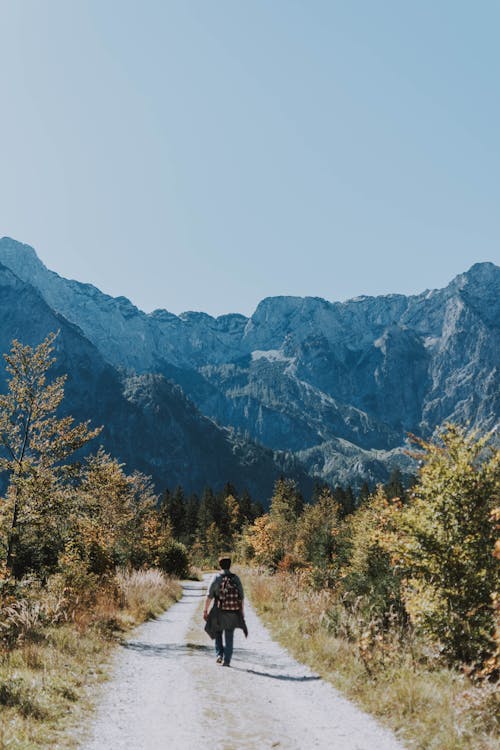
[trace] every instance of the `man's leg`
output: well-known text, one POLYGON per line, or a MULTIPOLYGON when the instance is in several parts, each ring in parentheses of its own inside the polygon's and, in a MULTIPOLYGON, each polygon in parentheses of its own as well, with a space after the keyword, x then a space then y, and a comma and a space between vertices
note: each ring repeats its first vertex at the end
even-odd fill
POLYGON ((223 634, 222 631, 217 631, 215 637, 215 648, 217 660, 218 662, 222 662, 224 655, 224 651, 222 638, 223 634))
POLYGON ((225 639, 224 654, 224 665, 229 666, 232 657, 233 651, 234 629, 226 629, 224 632, 225 639))

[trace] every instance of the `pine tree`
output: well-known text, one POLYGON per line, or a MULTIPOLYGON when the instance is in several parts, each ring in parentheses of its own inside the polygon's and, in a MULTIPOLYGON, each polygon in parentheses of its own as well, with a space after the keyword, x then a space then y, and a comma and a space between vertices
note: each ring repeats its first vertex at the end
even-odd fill
POLYGON ((215 496, 211 488, 205 488, 198 507, 197 522, 197 537, 201 540, 206 540, 207 531, 211 524, 215 522, 214 514, 215 500, 215 496))
POLYGON ((402 479, 402 475, 400 469, 396 467, 391 472, 388 482, 384 486, 385 493, 388 499, 399 498, 403 501, 406 495, 402 479))
POLYGON ((248 491, 244 490, 239 500, 239 505, 241 518, 245 521, 253 522, 254 518, 253 513, 252 503, 252 499, 248 491))
POLYGON ((193 542, 195 537, 198 523, 198 518, 200 501, 197 495, 194 493, 189 496, 186 502, 185 513, 185 529, 184 536, 180 540, 189 545, 193 542))
POLYGON ((184 536, 186 530, 185 526, 186 520, 186 503, 182 486, 177 486, 174 492, 165 491, 161 502, 160 513, 163 522, 169 521, 172 525, 173 533, 176 538, 180 538, 184 536))
POLYGON ((344 508, 344 514, 349 515, 355 511, 356 507, 356 500, 354 492, 352 487, 349 484, 345 491, 344 508))
POLYGON ((369 498, 371 493, 370 490, 368 482, 365 480, 361 486, 358 496, 358 505, 362 504, 369 498))

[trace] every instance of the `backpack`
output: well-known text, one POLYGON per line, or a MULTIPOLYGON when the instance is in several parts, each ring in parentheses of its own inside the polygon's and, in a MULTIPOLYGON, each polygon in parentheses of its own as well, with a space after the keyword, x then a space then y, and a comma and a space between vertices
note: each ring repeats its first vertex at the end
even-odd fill
POLYGON ((242 599, 233 574, 223 574, 221 582, 218 597, 218 607, 223 610, 232 611, 239 611, 241 608, 242 599))

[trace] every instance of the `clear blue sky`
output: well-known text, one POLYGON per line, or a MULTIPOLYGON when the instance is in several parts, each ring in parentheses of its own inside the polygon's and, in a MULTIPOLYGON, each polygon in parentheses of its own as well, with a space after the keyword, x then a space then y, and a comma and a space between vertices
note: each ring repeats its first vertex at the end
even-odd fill
POLYGON ((412 3, 399 0, 133 0, 0 0, 0 233, 33 245, 45 263, 60 274, 94 283, 108 293, 126 295, 141 308, 251 313, 262 297, 281 294, 312 295, 334 300, 363 294, 410 293, 441 286, 479 260, 500 261, 500 3, 496 0, 421 0, 412 3))

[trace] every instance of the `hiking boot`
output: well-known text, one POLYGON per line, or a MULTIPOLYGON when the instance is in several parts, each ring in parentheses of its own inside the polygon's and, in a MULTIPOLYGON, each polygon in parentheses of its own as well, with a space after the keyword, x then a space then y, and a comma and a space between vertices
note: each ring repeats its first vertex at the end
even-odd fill
POLYGON ((222 666, 226 667, 230 667, 230 663, 225 661, 222 664, 222 666))
POLYGON ((222 656, 218 656, 216 659, 216 663, 218 664, 222 664, 223 662, 223 658, 222 656))

